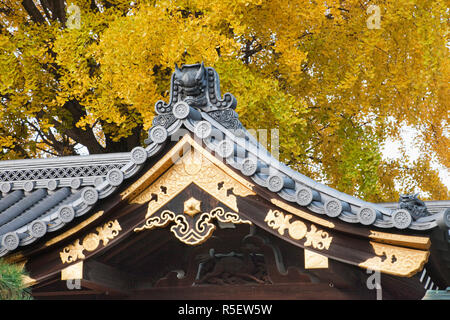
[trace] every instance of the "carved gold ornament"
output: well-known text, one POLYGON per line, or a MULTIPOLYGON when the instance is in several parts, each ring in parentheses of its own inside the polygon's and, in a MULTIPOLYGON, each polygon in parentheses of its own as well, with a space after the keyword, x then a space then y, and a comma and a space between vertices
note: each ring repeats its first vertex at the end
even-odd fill
POLYGON ((329 267, 328 259, 327 257, 310 250, 305 249, 304 252, 304 261, 305 269, 325 269, 329 267))
POLYGON ((68 280, 83 279, 83 261, 80 261, 67 267, 61 270, 61 280, 68 280))
POLYGON ((272 198, 270 201, 276 206, 297 216, 301 218, 312 222, 313 223, 320 225, 327 228, 333 228, 336 226, 332 222, 309 213, 304 210, 298 208, 278 199, 272 198))
POLYGON ((310 231, 306 233, 306 242, 303 244, 306 246, 311 246, 314 248, 322 250, 325 249, 329 249, 332 240, 332 236, 331 238, 328 233, 322 230, 318 230, 315 225, 311 225, 311 229, 310 231))
POLYGON ((91 233, 86 235, 83 239, 81 244, 79 238, 72 244, 64 248, 60 253, 62 263, 70 263, 85 258, 83 251, 85 250, 90 251, 94 251, 100 245, 100 241, 102 241, 105 247, 109 242, 111 240, 117 236, 122 229, 118 221, 114 220, 108 222, 102 226, 96 228, 97 233, 91 233))
POLYGON ((185 201, 184 204, 184 213, 192 217, 193 216, 196 214, 201 212, 201 201, 198 200, 193 197, 191 197, 191 198, 185 201))
POLYGON ((143 226, 135 228, 134 231, 138 232, 146 229, 150 230, 156 227, 164 227, 173 222, 175 223, 170 229, 173 234, 182 242, 189 245, 197 245, 202 243, 208 239, 212 234, 216 227, 211 221, 212 219, 216 219, 221 222, 225 223, 244 224, 251 224, 250 221, 241 219, 237 213, 231 212, 226 212, 222 207, 218 207, 207 213, 203 213, 194 217, 181 214, 177 214, 171 211, 167 210, 162 211, 161 213, 148 218, 143 226))
POLYGON ((121 194, 123 200, 127 200, 130 203, 144 204, 148 202, 147 218, 162 207, 193 182, 200 188, 236 212, 238 212, 236 195, 243 197, 257 194, 252 190, 254 185, 243 178, 207 151, 193 139, 189 135, 185 135, 178 143, 151 168, 146 172, 134 183, 121 194))
POLYGON ((376 255, 376 256, 368 259, 362 263, 359 264, 360 267, 373 270, 378 270, 390 274, 399 276, 410 277, 424 268, 424 264, 428 261, 429 252, 418 250, 393 246, 374 242, 370 242, 376 255))
POLYGON ((398 245, 415 248, 419 249, 423 249, 425 250, 430 248, 431 242, 429 237, 421 236, 416 236, 396 234, 370 230, 369 238, 370 238, 376 241, 391 244, 398 245))
MULTIPOLYGON (((216 169, 228 176, 235 185, 240 185, 233 192, 242 196, 246 194, 255 194, 252 190, 254 185, 243 178, 221 161, 214 156, 188 134, 187 134, 155 164, 134 183, 128 188, 121 193, 122 199, 134 203, 142 204, 148 201, 148 196, 142 196, 142 192, 155 182, 164 172, 169 171, 174 164, 188 163, 188 165, 184 166, 185 174, 192 176, 196 175, 200 176, 204 174, 203 169, 206 161, 214 165, 216 169), (242 190, 241 188, 247 189, 247 191, 242 190)), ((219 177, 222 174, 218 173, 219 177)))
POLYGON ((296 240, 300 240, 306 238, 304 246, 311 246, 316 249, 323 250, 325 249, 328 250, 332 241, 332 237, 330 237, 328 233, 322 230, 317 229, 315 225, 311 224, 310 230, 308 232, 306 224, 301 221, 297 220, 293 222, 290 222, 292 215, 285 215, 281 212, 277 210, 269 210, 268 214, 266 215, 265 220, 268 226, 278 231, 279 235, 284 235, 286 228, 290 237, 296 240))
POLYGON ((193 183, 235 211, 238 211, 236 198, 235 194, 243 197, 256 193, 243 186, 199 153, 194 151, 187 154, 181 158, 165 173, 154 183, 133 200, 134 203, 149 203, 146 218, 150 217, 154 213, 192 183, 193 183))

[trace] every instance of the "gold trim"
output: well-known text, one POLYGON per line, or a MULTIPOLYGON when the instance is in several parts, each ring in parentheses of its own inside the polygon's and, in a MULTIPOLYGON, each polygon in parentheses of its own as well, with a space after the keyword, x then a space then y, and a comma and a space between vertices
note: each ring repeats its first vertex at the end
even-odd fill
MULTIPOLYGON (((403 235, 391 233, 388 233, 370 230, 370 234, 368 237, 377 241, 390 244, 410 247, 420 249, 428 249, 431 245, 431 240, 427 237, 417 236, 403 235)), ((334 228, 335 226, 332 222, 312 215, 300 209, 294 207, 277 199, 271 199, 271 202, 275 205, 295 215, 320 225, 324 226, 328 228, 334 228)))
POLYGON ((386 233, 377 231, 370 230, 369 238, 371 238, 380 242, 411 247, 419 249, 425 249, 425 250, 429 249, 431 245, 431 240, 427 237, 417 236, 403 235, 390 233, 386 233))
POLYGON ((406 277, 410 277, 422 270, 429 257, 429 252, 418 250, 393 246, 374 242, 370 242, 376 255, 375 257, 370 258, 359 264, 359 266, 368 269, 381 271, 381 272, 398 276, 406 277))
POLYGON ((160 175, 171 166, 175 162, 174 159, 176 160, 180 157, 179 153, 183 151, 183 147, 185 144, 190 142, 189 135, 185 135, 181 140, 154 165, 134 183, 129 187, 121 193, 122 200, 128 200, 131 202, 134 197, 139 194, 148 186, 160 175))
POLYGON ((57 236, 47 241, 44 245, 46 247, 50 246, 56 243, 61 241, 77 232, 98 218, 103 215, 104 211, 103 210, 97 212, 76 226, 57 236))
POLYGON ((294 207, 277 199, 271 199, 270 202, 282 209, 291 213, 297 216, 328 228, 333 228, 335 227, 334 223, 331 222, 325 219, 320 218, 300 209, 294 207))
POLYGON ((170 229, 173 234, 182 242, 189 245, 197 245, 201 244, 211 237, 212 233, 217 227, 209 221, 216 219, 221 222, 225 223, 246 224, 252 224, 251 221, 241 219, 237 213, 233 212, 226 212, 222 207, 218 207, 207 213, 203 213, 194 217, 181 214, 177 214, 169 210, 165 210, 161 213, 155 216, 150 217, 146 220, 145 224, 140 227, 135 228, 133 232, 139 232, 146 229, 151 230, 157 227, 164 227, 173 222, 175 223, 170 229))
MULTIPOLYGON (((253 189, 254 185, 243 178, 207 151, 188 134, 186 134, 172 149, 134 183, 120 194, 123 200, 127 200, 131 203, 143 203, 138 199, 141 198, 141 193, 146 191, 153 182, 162 175, 172 170, 171 166, 184 162, 184 176, 190 176, 196 178, 201 178, 205 171, 205 167, 201 163, 206 163, 210 168, 215 165, 214 172, 221 172, 221 176, 225 177, 228 176, 228 180, 233 182, 232 184, 237 186, 240 191, 234 190, 236 194, 254 194, 253 189)), ((205 191, 209 192, 208 189, 214 181, 211 180, 205 191)), ((202 183, 198 183, 197 179, 192 180, 201 187, 202 183)), ((175 197, 175 194, 170 195, 175 197)))
MULTIPOLYGON (((195 156, 200 155, 208 160, 222 170, 233 179, 248 189, 253 191, 248 193, 254 195, 253 189, 254 185, 242 177, 222 162, 216 158, 187 133, 182 139, 151 168, 134 183, 121 194, 122 199, 126 199, 130 202, 135 203, 139 194, 147 188, 159 178, 172 166, 179 161, 183 154, 192 147, 196 152, 194 152, 195 156)), ((371 230, 370 234, 368 237, 379 242, 387 243, 421 249, 428 249, 430 246, 430 241, 428 237, 410 236, 380 232, 371 230)), ((271 203, 283 210, 308 221, 329 228, 335 228, 335 224, 329 220, 318 217, 306 211, 291 205, 278 199, 270 199, 271 203)), ((202 167, 194 162, 191 166, 185 166, 186 173, 193 176, 202 174, 202 167)), ((207 192, 209 192, 209 190, 199 186, 207 192)), ((229 207, 236 211, 237 207, 229 207)), ((172 194, 173 198, 177 194, 172 194)))
POLYGON ((79 279, 79 280, 83 279, 83 261, 80 261, 76 263, 71 265, 61 270, 61 280, 74 280, 79 279))
MULTIPOLYGON (((186 149, 186 145, 193 147, 203 158, 209 161, 219 169, 223 170, 223 172, 248 190, 247 194, 256 195, 254 191, 254 185, 235 172, 222 162, 217 159, 187 134, 163 157, 157 163, 121 194, 123 200, 127 200, 131 203, 144 203, 152 199, 147 193, 146 200, 142 199, 140 194, 147 191, 149 186, 157 179, 171 170, 169 168, 179 161, 186 149)), ((272 203, 280 208, 319 225, 329 228, 335 228, 334 223, 322 218, 313 215, 307 212, 292 206, 277 199, 270 199, 272 203)), ((187 166, 187 170, 186 174, 201 175, 203 171, 203 166, 198 173, 196 170, 201 167, 197 165, 195 166, 187 166)), ((164 204, 179 193, 172 193, 170 198, 163 195, 166 200, 160 201, 164 204)), ((155 187, 152 191, 157 192, 154 194, 160 196, 160 191, 155 187)), ((234 211, 238 211, 235 205, 229 205, 234 211)), ((209 193, 209 188, 206 189, 199 185, 203 189, 209 193)), ((153 210, 149 211, 151 216, 153 210)), ((223 198, 218 200, 222 201, 223 198)))
POLYGON ((304 263, 305 269, 326 269, 329 267, 328 258, 325 256, 310 250, 304 249, 304 263))
POLYGON ((101 240, 103 242, 103 246, 107 245, 111 239, 115 238, 122 229, 118 221, 114 220, 108 222, 102 226, 96 228, 97 234, 91 233, 85 236, 81 244, 79 238, 72 244, 64 248, 60 253, 62 263, 71 263, 80 259, 84 259, 85 257, 83 251, 85 250, 90 251, 94 251, 99 245, 101 240))
POLYGON ((295 240, 299 240, 306 238, 304 246, 311 246, 316 249, 321 250, 328 250, 331 244, 333 237, 329 236, 327 232, 320 230, 313 224, 311 224, 309 232, 305 223, 299 220, 293 221, 295 222, 290 222, 292 215, 285 215, 281 212, 277 210, 269 210, 264 220, 268 226, 278 231, 279 235, 284 235, 286 228, 288 231, 289 236, 295 240))
POLYGON ((148 210, 145 217, 148 218, 172 199, 192 183, 193 183, 226 205, 234 211, 238 212, 237 201, 235 194, 241 196, 256 195, 253 191, 244 186, 218 167, 218 166, 194 149, 188 151, 174 163, 172 167, 161 176, 151 185, 134 198, 131 203, 143 204, 148 202, 148 210))

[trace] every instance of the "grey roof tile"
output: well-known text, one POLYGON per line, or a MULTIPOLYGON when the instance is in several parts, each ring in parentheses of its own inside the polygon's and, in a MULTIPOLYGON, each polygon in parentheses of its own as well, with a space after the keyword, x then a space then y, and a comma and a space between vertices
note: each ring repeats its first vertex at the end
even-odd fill
POLYGON ((38 202, 32 207, 6 224, 0 227, 0 235, 11 231, 16 230, 38 218, 47 211, 52 208, 59 204, 62 200, 68 197, 70 193, 70 189, 66 187, 61 189, 54 193, 49 195, 38 202))
POLYGON ((5 225, 10 221, 21 214, 26 210, 42 199, 47 195, 47 190, 43 189, 39 189, 30 194, 19 201, 0 214, 0 235, 10 231, 2 231, 5 229, 5 225))
POLYGON ((13 192, 9 194, 8 194, 0 200, 0 213, 8 208, 18 201, 23 198, 24 194, 25 193, 21 190, 17 190, 13 192))

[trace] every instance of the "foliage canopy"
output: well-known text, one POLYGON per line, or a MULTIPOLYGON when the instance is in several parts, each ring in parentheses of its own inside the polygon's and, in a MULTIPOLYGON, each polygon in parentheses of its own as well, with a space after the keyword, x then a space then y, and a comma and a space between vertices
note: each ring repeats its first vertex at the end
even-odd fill
POLYGON ((444 0, 337 1, 267 0, 192 0, 188 1, 64 0, 2 0, 0 6, 0 159, 9 159, 78 154, 82 145, 91 153, 127 151, 141 143, 151 125, 156 100, 168 98, 169 80, 175 64, 203 62, 220 72, 222 92, 231 92, 237 97, 239 118, 247 128, 280 129, 280 160, 312 178, 318 179, 339 190, 372 201, 397 201, 399 192, 411 192, 417 187, 435 200, 448 198, 449 194, 432 163, 448 168, 450 163, 448 121, 449 117, 448 9, 444 0), (417 131, 415 140, 421 151, 419 158, 411 164, 405 155, 398 159, 383 159, 382 148, 388 139, 399 139, 402 125, 409 125, 417 131), (378 5, 380 15, 379 28, 371 28, 369 5, 378 5))

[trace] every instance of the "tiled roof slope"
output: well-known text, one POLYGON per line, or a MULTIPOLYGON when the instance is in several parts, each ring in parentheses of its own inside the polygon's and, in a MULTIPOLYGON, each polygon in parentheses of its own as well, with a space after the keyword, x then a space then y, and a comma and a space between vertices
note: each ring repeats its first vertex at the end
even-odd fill
POLYGON ((234 109, 238 101, 228 92, 221 97, 218 75, 213 68, 207 68, 202 65, 186 65, 172 74, 170 103, 158 101, 155 106, 157 115, 149 132, 147 147, 136 147, 131 152, 99 155, 11 161, 0 162, 0 256, 33 242, 46 234, 59 229, 74 219, 87 213, 99 200, 107 197, 127 179, 135 175, 148 159, 160 151, 168 140, 177 140, 187 130, 194 133, 196 139, 202 140, 209 150, 258 184, 288 201, 307 208, 318 214, 326 215, 331 219, 339 219, 349 223, 386 228, 428 230, 437 226, 450 227, 449 201, 427 202, 430 214, 415 220, 406 209, 400 209, 394 204, 380 204, 370 203, 338 191, 315 181, 290 168, 276 159, 242 126, 234 109))

